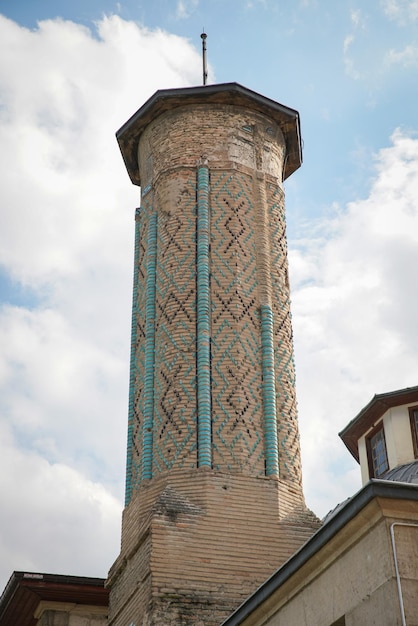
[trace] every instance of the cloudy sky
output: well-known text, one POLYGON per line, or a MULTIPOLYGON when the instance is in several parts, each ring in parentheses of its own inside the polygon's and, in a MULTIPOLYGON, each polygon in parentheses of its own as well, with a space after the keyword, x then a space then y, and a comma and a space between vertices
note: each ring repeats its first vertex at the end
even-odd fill
POLYGON ((118 553, 124 483, 133 246, 134 208, 139 204, 138 189, 130 184, 113 134, 156 89, 201 84, 200 32, 206 28, 211 83, 235 81, 300 111, 304 146, 304 165, 286 183, 297 380, 305 491, 308 504, 320 517, 360 487, 360 472, 336 434, 375 394, 418 384, 417 268, 418 264, 418 0, 296 0, 292 3, 273 0, 109 0, 0 0, 0 591, 13 570, 104 576, 118 553))

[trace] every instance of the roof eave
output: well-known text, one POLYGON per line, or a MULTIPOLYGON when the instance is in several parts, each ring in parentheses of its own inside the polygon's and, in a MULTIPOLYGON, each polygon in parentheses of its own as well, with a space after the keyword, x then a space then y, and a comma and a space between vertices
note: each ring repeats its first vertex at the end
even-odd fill
POLYGON ((418 386, 415 386, 375 395, 371 400, 349 423, 346 427, 339 432, 339 436, 355 459, 359 461, 358 441, 362 435, 372 428, 377 421, 383 416, 386 411, 393 407, 411 403, 418 402, 418 386))
POLYGON ((302 147, 299 112, 268 98, 236 83, 225 83, 212 85, 161 90, 155 92, 117 132, 116 136, 127 171, 133 184, 140 185, 140 180, 137 161, 138 144, 143 131, 150 122, 165 112, 186 104, 215 103, 247 106, 251 105, 254 109, 272 116, 281 129, 285 137, 287 153, 284 171, 284 180, 288 177, 302 165, 302 147))

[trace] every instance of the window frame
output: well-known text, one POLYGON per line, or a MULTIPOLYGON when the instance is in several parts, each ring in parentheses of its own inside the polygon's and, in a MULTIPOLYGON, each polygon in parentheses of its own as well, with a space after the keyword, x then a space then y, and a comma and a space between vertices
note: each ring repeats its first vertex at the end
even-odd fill
POLYGON ((377 424, 366 436, 366 445, 367 455, 369 474, 369 479, 374 478, 379 479, 383 477, 389 469, 389 462, 386 442, 384 425, 383 420, 377 424), (382 432, 384 448, 385 452, 387 468, 383 472, 376 476, 373 460, 373 453, 372 440, 380 431, 382 432))
POLYGON ((409 416, 412 439, 413 443, 414 457, 416 460, 418 457, 418 427, 417 418, 415 417, 415 413, 418 413, 418 405, 408 407, 409 416))

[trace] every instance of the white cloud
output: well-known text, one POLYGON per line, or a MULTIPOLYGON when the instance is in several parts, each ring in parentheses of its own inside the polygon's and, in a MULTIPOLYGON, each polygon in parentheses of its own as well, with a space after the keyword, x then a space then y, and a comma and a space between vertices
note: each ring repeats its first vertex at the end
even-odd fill
POLYGON ((375 394, 417 384, 416 359, 418 336, 414 312, 418 304, 418 291, 416 287, 416 271, 418 257, 418 140, 398 130, 392 135, 392 145, 380 151, 376 158, 376 174, 368 198, 350 204, 331 219, 317 224, 315 233, 291 246, 291 274, 299 406, 301 419, 305 481, 307 489, 313 496, 310 506, 322 513, 332 506, 329 495, 350 495, 359 485, 360 477, 343 446, 336 435, 375 394), (320 494, 317 485, 327 483, 324 495, 320 494), (324 477, 334 474, 335 481, 324 481, 324 477))
POLYGON ((186 19, 190 17, 196 10, 199 4, 199 0, 178 0, 176 10, 176 17, 179 19, 186 19))
POLYGON ((358 29, 364 29, 365 27, 365 22, 364 17, 362 13, 359 9, 352 9, 350 12, 350 18, 354 28, 357 30, 358 29))
POLYGON ((139 198, 138 189, 131 186, 113 134, 156 89, 200 83, 201 56, 186 40, 159 30, 152 31, 115 16, 102 18, 95 33, 78 24, 61 20, 46 20, 31 32, 0 15, 0 218, 0 266, 3 272, 30 288, 31 307, 0 306, 0 429, 2 433, 0 454, 0 495, 2 503, 0 557, 0 589, 13 569, 19 568, 105 576, 119 546, 120 504, 124 481, 134 217, 139 198))
POLYGON ((347 53, 350 47, 354 41, 354 35, 352 34, 346 36, 343 42, 343 50, 345 54, 347 53))
POLYGON ((365 19, 362 13, 359 9, 353 10, 350 11, 350 20, 354 31, 345 36, 343 43, 343 57, 345 69, 345 73, 354 80, 358 80, 362 77, 355 65, 354 57, 351 54, 352 49, 356 41, 357 36, 355 33, 365 30, 365 19))
POLYGON ((350 56, 349 52, 352 45, 355 40, 354 35, 351 34, 344 38, 343 45, 343 53, 345 72, 349 77, 355 80, 360 80, 361 76, 360 72, 356 69, 354 59, 350 56))
POLYGON ((7 266, 23 281, 42 285, 58 275, 74 275, 88 263, 97 264, 97 254, 109 258, 104 249, 114 239, 112 229, 105 235, 111 219, 116 229, 120 216, 114 205, 132 198, 115 144, 114 131, 133 112, 132 107, 140 104, 160 86, 181 86, 194 82, 200 57, 189 45, 178 37, 158 31, 152 32, 113 16, 98 23, 98 40, 83 27, 70 22, 56 21, 41 22, 37 31, 30 32, 1 17, 0 25, 4 54, 0 69, 0 86, 2 97, 0 140, 2 147, 1 168, 6 184, 3 193, 3 206, 8 207, 0 215, 0 263, 7 266), (112 172, 120 174, 108 189, 104 184, 112 172), (10 50, 14 50, 13 71, 10 71, 10 50), (35 70, 27 72, 27 58, 35 70))
POLYGON ((386 58, 387 63, 391 65, 394 64, 402 65, 404 67, 418 66, 418 47, 414 45, 410 44, 401 50, 396 50, 392 49, 387 53, 386 58))
POLYGON ((121 514, 120 502, 108 493, 102 485, 94 483, 75 470, 61 463, 51 464, 38 455, 17 448, 11 436, 7 432, 3 423, 0 427, 1 437, 0 451, 2 467, 9 470, 0 472, 0 496, 2 503, 2 514, 0 518, 0 579, 5 583, 13 570, 43 571, 79 575, 102 576, 108 567, 110 555, 116 556, 119 548, 119 534, 121 514))
POLYGON ((418 19, 418 0, 381 0, 381 2, 384 12, 389 19, 396 21, 402 25, 405 25, 418 19))

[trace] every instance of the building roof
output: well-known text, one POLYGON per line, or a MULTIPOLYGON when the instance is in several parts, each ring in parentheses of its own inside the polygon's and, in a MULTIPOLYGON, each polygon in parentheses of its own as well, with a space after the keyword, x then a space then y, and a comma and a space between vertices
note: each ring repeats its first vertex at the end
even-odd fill
POLYGON ((41 602, 61 602, 104 607, 108 606, 109 590, 104 588, 105 580, 100 578, 58 575, 41 573, 31 573, 14 571, 0 598, 0 626, 36 626, 38 619, 34 617, 37 608, 41 602))
POLYGON ((285 138, 287 153, 287 157, 284 170, 285 179, 301 166, 302 160, 302 152, 299 115, 297 111, 259 94, 236 83, 225 83, 220 84, 174 89, 159 90, 115 133, 129 175, 133 184, 140 185, 140 178, 137 161, 139 139, 146 126, 157 117, 165 112, 185 105, 214 104, 243 106, 267 115, 274 119, 281 129, 285 138))
POLYGON ((359 462, 358 441, 364 433, 371 429, 386 411, 396 406, 400 406, 406 404, 418 403, 418 386, 380 394, 376 394, 372 399, 344 429, 339 434, 344 443, 355 459, 359 462))
POLYGON ((303 546, 244 602, 236 611, 223 622, 222 626, 241 626, 252 613, 262 607, 263 603, 268 601, 278 589, 312 558, 374 499, 379 498, 418 502, 418 485, 401 483, 383 480, 372 479, 358 492, 341 506, 334 511, 332 516, 324 524, 303 546))
POLYGON ((414 484, 418 484, 418 461, 414 461, 409 463, 400 465, 390 470, 384 474, 384 480, 387 480, 414 484))

